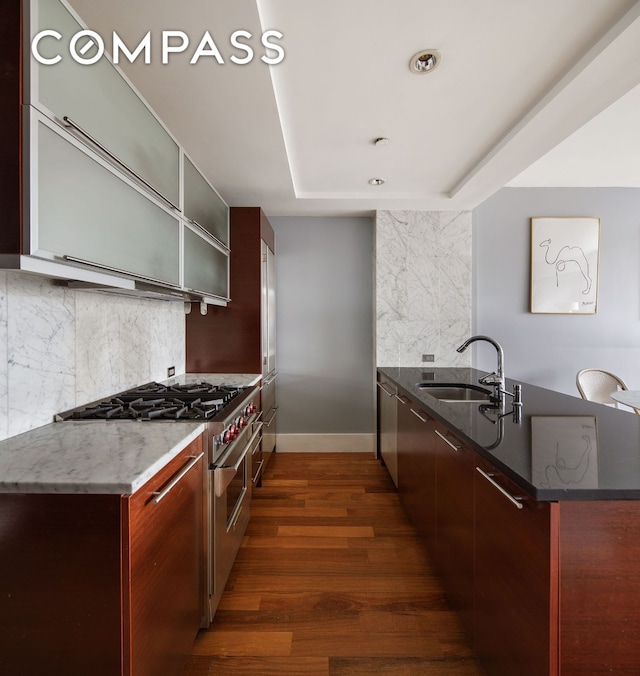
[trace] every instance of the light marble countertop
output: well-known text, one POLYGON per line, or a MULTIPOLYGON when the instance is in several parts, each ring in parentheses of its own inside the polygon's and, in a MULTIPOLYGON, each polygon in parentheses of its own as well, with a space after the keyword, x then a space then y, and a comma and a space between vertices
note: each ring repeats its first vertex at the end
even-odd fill
POLYGON ((188 422, 80 421, 54 423, 32 430, 0 442, 0 492, 39 493, 69 493, 132 494, 205 430, 205 424, 196 422, 188 422))
POLYGON ((263 376, 256 374, 237 374, 185 373, 160 382, 165 385, 178 384, 186 384, 202 382, 207 382, 214 385, 249 386, 257 384, 263 376))
MULTIPOLYGON (((132 494, 205 430, 205 424, 197 421, 188 422, 106 421, 69 421, 52 423, 4 440, 0 442, 0 492, 25 493, 69 493, 132 494)), ((180 375, 162 382, 166 384, 181 384, 204 381, 214 384, 249 386, 258 383, 262 376, 250 374, 208 374, 198 373, 180 375)))

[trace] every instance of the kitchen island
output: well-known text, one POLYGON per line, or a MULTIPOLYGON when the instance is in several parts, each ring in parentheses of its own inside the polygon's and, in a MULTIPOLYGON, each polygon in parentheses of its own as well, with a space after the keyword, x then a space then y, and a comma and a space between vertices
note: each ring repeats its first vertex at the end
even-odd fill
MULTIPOLYGON (((466 368, 378 368, 379 376, 395 384, 397 392, 397 443, 398 489, 404 505, 421 531, 453 606, 457 609, 474 649, 490 674, 559 674, 640 673, 640 416, 522 383, 522 414, 513 416, 510 397, 502 411, 485 402, 447 402, 429 395, 429 388, 419 388, 417 384, 476 384, 484 372, 466 368)), ((515 381, 507 381, 505 389, 510 390, 515 381)))

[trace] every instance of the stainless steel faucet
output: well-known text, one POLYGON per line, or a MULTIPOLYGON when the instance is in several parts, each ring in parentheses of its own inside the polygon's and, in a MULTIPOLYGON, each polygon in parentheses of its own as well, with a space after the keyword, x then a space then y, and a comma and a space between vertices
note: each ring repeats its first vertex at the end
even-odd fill
POLYGON ((477 335, 469 338, 457 348, 457 352, 461 353, 465 351, 471 343, 478 341, 484 341, 489 343, 494 346, 497 352, 497 366, 496 371, 481 377, 478 382, 482 384, 493 386, 494 390, 492 401, 500 406, 504 412, 505 401, 505 397, 509 396, 513 398, 513 404, 514 422, 520 422, 522 402, 521 385, 514 385, 513 392, 505 391, 504 357, 504 353, 500 344, 492 338, 482 335, 477 335))
POLYGON ((499 389, 503 388, 505 379, 504 372, 504 353, 502 348, 498 342, 488 336, 482 335, 477 335, 471 337, 458 347, 456 352, 463 353, 473 342, 480 341, 486 341, 495 347, 497 352, 497 368, 495 372, 486 375, 480 378, 479 382, 483 384, 492 385, 499 389))

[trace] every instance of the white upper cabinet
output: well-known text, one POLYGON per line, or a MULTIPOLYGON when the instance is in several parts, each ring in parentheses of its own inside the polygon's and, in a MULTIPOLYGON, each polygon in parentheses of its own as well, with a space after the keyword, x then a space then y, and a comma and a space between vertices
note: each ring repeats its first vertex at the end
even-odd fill
POLYGON ((184 161, 184 214, 187 219, 203 229, 228 248, 229 244, 229 209, 214 189, 196 168, 185 154, 184 161))
POLYGON ((3 265, 99 286, 153 293, 139 281, 161 286, 158 292, 170 299, 201 300, 222 305, 229 301, 229 208, 124 75, 105 53, 91 64, 77 62, 78 53, 88 60, 95 54, 97 38, 83 34, 75 49, 76 59, 69 53, 73 38, 87 29, 65 0, 24 0, 23 8, 28 35, 24 41, 23 133, 24 143, 22 161, 23 215, 19 251, 20 256, 4 256, 3 265))
POLYGON ((41 64, 31 55, 30 103, 45 112, 53 114, 61 124, 74 124, 73 133, 91 146, 95 146, 92 139, 175 207, 179 209, 180 177, 180 147, 124 77, 105 56, 92 65, 80 64, 69 55, 68 45, 71 37, 84 28, 59 0, 36 0, 32 5, 32 36, 43 30, 55 30, 64 37, 60 40, 47 36, 38 42, 38 53, 46 59, 61 58, 53 65, 41 64))
POLYGON ((31 193, 30 211, 32 246, 36 255, 50 255, 74 263, 94 265, 106 270, 128 273, 143 280, 180 287, 180 220, 168 209, 149 199, 143 191, 95 155, 86 152, 82 144, 46 118, 33 111, 32 138, 34 151, 31 164, 32 182, 39 187, 31 193))
POLYGON ((187 225, 184 229, 184 285, 188 290, 208 296, 212 296, 224 303, 229 300, 229 255, 227 251, 222 250, 212 242, 187 225))

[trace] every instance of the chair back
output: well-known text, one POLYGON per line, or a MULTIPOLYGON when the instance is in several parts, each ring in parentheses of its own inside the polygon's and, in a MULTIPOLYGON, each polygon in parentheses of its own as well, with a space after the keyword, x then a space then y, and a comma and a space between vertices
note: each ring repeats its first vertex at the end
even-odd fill
POLYGON ((598 369, 584 369, 579 371, 576 377, 576 384, 579 392, 582 398, 589 401, 605 404, 611 406, 619 407, 619 403, 610 397, 611 393, 617 390, 628 390, 627 386, 621 378, 607 371, 598 369))

